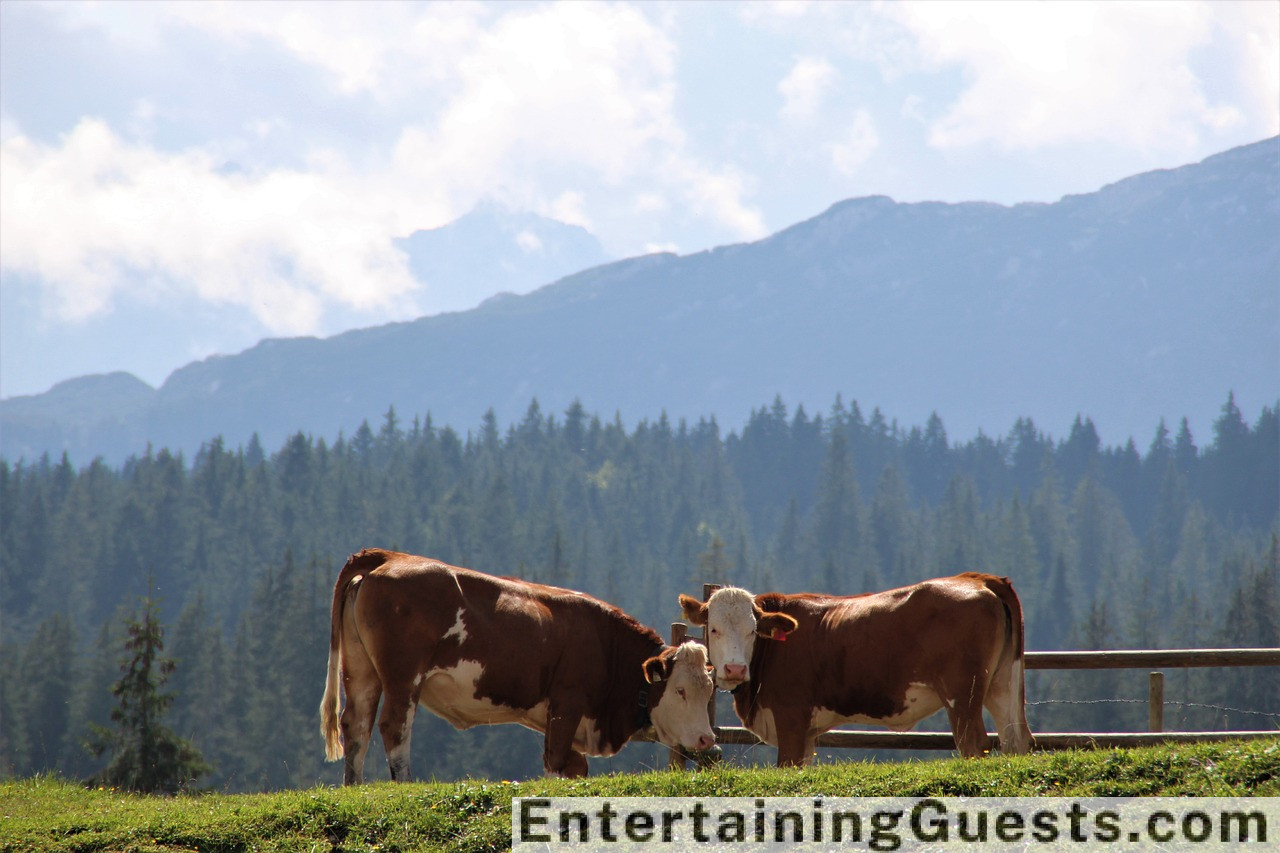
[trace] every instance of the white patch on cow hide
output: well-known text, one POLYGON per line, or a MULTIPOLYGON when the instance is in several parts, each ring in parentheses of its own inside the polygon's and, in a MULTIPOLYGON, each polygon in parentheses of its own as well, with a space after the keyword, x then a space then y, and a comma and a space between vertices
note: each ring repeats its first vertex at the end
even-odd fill
POLYGON ((615 752, 602 743, 602 738, 595 719, 583 717, 574 735, 574 749, 587 755, 600 756, 610 756, 615 752))
POLYGON ((759 710, 752 719, 750 730, 766 744, 776 747, 778 743, 777 730, 772 710, 765 708, 759 710))
MULTIPOLYGON (((494 703, 477 696, 477 684, 484 671, 479 661, 462 660, 456 666, 431 670, 425 673, 425 683, 419 699, 419 703, 458 729, 463 730, 479 725, 517 723, 540 733, 546 733, 550 705, 546 699, 527 709, 520 709, 494 703)), ((582 718, 574 735, 573 749, 589 755, 605 756, 612 755, 615 751, 602 742, 602 735, 594 718, 582 718)))
POLYGON ((456 620, 453 626, 442 636, 441 640, 446 640, 452 637, 457 637, 459 645, 465 641, 468 635, 463 620, 464 608, 459 608, 456 616, 456 620))
POLYGON ((521 722, 525 715, 525 711, 493 703, 477 696, 477 684, 484 671, 482 664, 474 660, 462 660, 453 667, 429 670, 425 675, 425 683, 418 699, 421 704, 459 729, 466 729, 476 725, 512 722, 521 722))
POLYGON ((903 696, 904 710, 891 716, 883 718, 864 715, 844 716, 830 709, 819 707, 814 710, 811 720, 811 727, 820 733, 847 723, 877 725, 901 732, 910 730, 921 720, 937 712, 943 705, 943 701, 929 685, 918 682, 911 682, 903 696))

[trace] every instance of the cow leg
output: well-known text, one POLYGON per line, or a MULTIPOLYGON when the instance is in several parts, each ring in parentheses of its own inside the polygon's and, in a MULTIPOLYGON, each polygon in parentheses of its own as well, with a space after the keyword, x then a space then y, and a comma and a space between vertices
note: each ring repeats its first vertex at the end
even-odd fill
POLYGON ((969 686, 954 698, 944 698, 956 745, 962 756, 968 758, 975 758, 990 753, 991 742, 986 730, 982 712, 984 691, 976 675, 969 686))
POLYGON ((810 766, 816 763, 816 740, 818 732, 811 730, 805 740, 804 747, 804 758, 802 766, 810 766))
POLYGON ((992 716, 998 733, 1001 752, 1007 754, 1027 754, 1032 748, 1033 738, 1025 717, 1025 692, 1023 684, 1023 662, 1019 660, 1005 665, 997 670, 987 691, 985 706, 992 716))
POLYGON ((410 766, 410 750, 413 721, 416 709, 416 698, 402 691, 387 692, 379 722, 379 728, 387 755, 388 766, 393 781, 406 782, 411 781, 410 766))
POLYGON ((343 691, 346 696, 346 704, 340 716, 344 761, 344 785, 363 784, 365 761, 372 737, 373 726, 382 694, 382 682, 368 650, 360 639, 360 633, 356 623, 356 596, 353 587, 348 590, 343 615, 341 662, 340 666, 343 691))
POLYGON ((776 727, 778 746, 777 767, 801 767, 811 762, 815 741, 815 734, 810 727, 811 712, 807 709, 775 709, 774 714, 774 723, 776 727))
POLYGON ((588 775, 588 763, 585 755, 573 749, 573 743, 581 718, 580 713, 552 708, 549 713, 547 728, 544 740, 544 769, 547 774, 569 778, 584 777, 588 775))
POLYGON ((544 770, 550 775, 566 778, 582 778, 589 775, 589 764, 585 755, 575 750, 570 749, 565 755, 552 758, 544 750, 544 770))
POLYGON ((373 724, 381 694, 380 686, 374 681, 355 691, 348 683, 346 704, 340 719, 343 740, 344 762, 344 785, 363 784, 363 770, 371 739, 373 724))

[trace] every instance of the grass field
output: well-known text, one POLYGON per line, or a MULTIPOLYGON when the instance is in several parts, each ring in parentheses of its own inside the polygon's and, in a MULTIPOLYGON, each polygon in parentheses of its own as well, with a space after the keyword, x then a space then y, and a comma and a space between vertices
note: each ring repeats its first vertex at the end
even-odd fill
POLYGON ((510 807, 514 796, 824 796, 828 797, 1015 796, 1280 796, 1280 735, 1274 740, 1098 751, 1074 751, 968 761, 917 761, 893 764, 841 762, 798 771, 721 767, 699 772, 601 776, 584 780, 541 780, 513 783, 474 780, 454 783, 379 784, 346 789, 328 788, 249 795, 198 794, 167 798, 133 795, 45 777, 0 783, 0 851, 492 851, 510 847, 510 807))

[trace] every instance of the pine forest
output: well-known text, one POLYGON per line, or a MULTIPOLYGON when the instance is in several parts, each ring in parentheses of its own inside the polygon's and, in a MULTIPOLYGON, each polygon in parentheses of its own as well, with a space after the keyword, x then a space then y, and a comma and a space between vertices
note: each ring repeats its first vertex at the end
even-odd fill
MULTIPOLYGON (((629 427, 575 405, 550 414, 533 401, 521 421, 503 426, 490 412, 467 434, 391 410, 348 436, 293 435, 281 447, 230 447, 213 438, 191 459, 155 448, 115 469, 99 460, 77 469, 67 458, 0 462, 0 777, 54 772, 84 780, 103 770, 86 743, 95 727, 109 726, 127 626, 154 596, 173 669, 167 726, 197 747, 211 769, 194 787, 248 792, 341 782, 341 765, 324 763, 317 710, 324 683, 332 583, 349 553, 375 546, 421 554, 470 568, 582 590, 616 604, 665 636, 679 614, 678 593, 700 594, 704 581, 779 591, 865 592, 973 569, 1010 577, 1022 598, 1029 650, 1280 646, 1280 403, 1248 421, 1229 394, 1207 436, 1193 436, 1186 424, 1153 424, 1149 444, 1104 447, 1092 422, 1082 415, 1056 440, 1027 418, 1001 436, 951 440, 939 416, 908 428, 839 398, 822 414, 774 400, 728 434, 713 420, 671 423, 665 415, 629 427)), ((1028 715, 1033 731, 1140 731, 1146 726, 1145 672, 1028 673, 1028 715)), ((424 711, 416 717, 412 764, 422 778, 522 779, 541 774, 541 736, 514 725, 458 731, 424 711)), ((1169 729, 1270 729, 1280 726, 1280 673, 1265 669, 1171 671, 1166 684, 1169 729)), ((659 747, 633 743, 614 759, 592 759, 592 774, 660 765, 659 747)), ((387 778, 380 743, 373 746, 367 768, 370 778, 387 778)), ((728 751, 730 760, 772 762, 772 750, 728 751)))

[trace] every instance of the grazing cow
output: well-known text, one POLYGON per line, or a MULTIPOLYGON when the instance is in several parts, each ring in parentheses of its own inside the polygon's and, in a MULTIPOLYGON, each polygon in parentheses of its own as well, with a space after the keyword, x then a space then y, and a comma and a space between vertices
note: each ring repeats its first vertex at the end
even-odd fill
POLYGON ((514 579, 494 577, 426 558, 368 548, 350 557, 338 576, 333 595, 328 671, 321 713, 328 760, 345 756, 345 784, 360 783, 379 701, 383 706, 378 722, 393 780, 409 780, 410 730, 418 703, 462 730, 478 724, 518 723, 545 734, 543 758, 547 773, 573 777, 587 775, 586 754, 608 756, 618 751, 631 736, 651 725, 662 744, 689 749, 707 749, 715 743, 706 707, 714 691, 705 650, 692 643, 674 649, 619 609, 584 594, 514 579), (346 699, 339 740, 339 670, 346 699))
POLYGON ((958 750, 966 757, 976 757, 991 749, 982 714, 985 705, 995 720, 1003 752, 1025 754, 1033 745, 1024 710, 1024 629, 1020 602, 1008 579, 977 573, 967 573, 879 593, 850 596, 769 593, 755 596, 739 588, 721 588, 705 603, 681 594, 679 601, 687 621, 707 627, 708 650, 719 687, 733 691, 734 707, 743 724, 765 742, 778 748, 778 766, 805 764, 812 759, 817 736, 844 722, 879 724, 903 732, 943 707, 947 711, 958 750))

